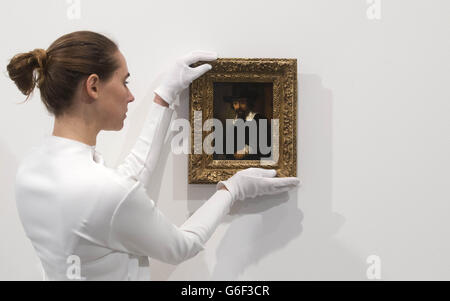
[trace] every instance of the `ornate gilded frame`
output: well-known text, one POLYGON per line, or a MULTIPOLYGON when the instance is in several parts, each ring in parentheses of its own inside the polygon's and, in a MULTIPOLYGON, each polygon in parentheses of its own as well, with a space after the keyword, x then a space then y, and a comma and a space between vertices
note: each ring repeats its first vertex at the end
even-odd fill
POLYGON ((297 59, 253 58, 221 58, 211 62, 199 62, 192 65, 192 68, 204 63, 210 63, 214 68, 192 82, 190 86, 190 101, 191 151, 189 155, 188 180, 189 184, 214 183, 227 179, 239 170, 251 167, 258 167, 276 169, 278 177, 295 177, 297 173, 297 140, 297 59), (273 141, 278 141, 279 156, 277 161, 272 161, 262 166, 259 160, 213 160, 213 155, 209 155, 201 150, 204 138, 212 132, 203 131, 202 126, 205 120, 213 118, 213 82, 273 82, 273 119, 279 119, 279 136, 274 132, 272 136, 273 141), (194 116, 194 111, 201 111, 201 121, 198 115, 194 116), (199 142, 201 136, 201 143, 194 143, 194 138, 199 142))

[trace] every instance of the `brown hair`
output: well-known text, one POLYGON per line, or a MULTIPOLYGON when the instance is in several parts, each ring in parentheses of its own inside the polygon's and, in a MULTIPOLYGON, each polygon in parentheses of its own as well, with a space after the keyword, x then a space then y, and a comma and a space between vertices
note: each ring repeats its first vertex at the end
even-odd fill
POLYGON ((113 56, 118 49, 117 44, 105 36, 91 31, 76 31, 62 36, 53 42, 47 50, 38 48, 26 53, 19 53, 12 58, 7 66, 9 76, 23 94, 27 95, 26 102, 36 86, 40 88, 41 99, 49 112, 57 116, 61 114, 72 105, 73 98, 79 83, 90 75, 96 73, 102 81, 108 81, 119 66, 119 61, 113 56), (37 68, 37 75, 34 73, 37 68))

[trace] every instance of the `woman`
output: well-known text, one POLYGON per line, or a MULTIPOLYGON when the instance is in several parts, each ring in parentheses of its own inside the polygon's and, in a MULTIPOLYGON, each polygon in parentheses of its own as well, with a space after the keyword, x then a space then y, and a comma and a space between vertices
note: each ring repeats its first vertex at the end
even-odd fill
POLYGON ((227 180, 217 183, 217 192, 180 227, 173 224, 161 213, 146 193, 173 113, 172 104, 179 93, 195 79, 212 68, 208 63, 192 69, 189 65, 198 61, 211 61, 217 58, 216 53, 197 51, 178 59, 166 73, 161 84, 155 91, 155 96, 141 133, 132 151, 116 169, 106 167, 101 154, 96 151, 96 137, 100 130, 120 130, 126 117, 127 105, 135 99, 126 85, 129 74, 125 59, 115 43, 103 35, 88 31, 80 31, 60 36, 47 50, 39 49, 13 56, 7 67, 9 75, 23 94, 29 97, 36 84, 40 90, 41 98, 49 112, 55 116, 53 133, 32 150, 20 164, 16 177, 16 199, 18 211, 27 236, 31 241, 42 263, 46 280, 84 279, 89 280, 136 280, 149 279, 148 256, 176 265, 194 256, 200 251, 235 201, 264 194, 273 194, 286 191, 298 184, 298 178, 274 178, 276 172, 272 170, 253 168, 238 172, 227 180))

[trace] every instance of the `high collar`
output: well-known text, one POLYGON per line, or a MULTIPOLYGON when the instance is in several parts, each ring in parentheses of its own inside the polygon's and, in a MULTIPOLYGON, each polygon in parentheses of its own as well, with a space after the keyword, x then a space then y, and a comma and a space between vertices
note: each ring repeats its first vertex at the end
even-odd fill
MULTIPOLYGON (((249 121, 253 120, 254 116, 258 113, 251 111, 249 111, 249 112, 246 116, 245 120, 248 121, 249 121)), ((238 119, 236 114, 235 117, 233 120, 233 125, 235 124, 238 119)))
POLYGON ((58 141, 58 140, 62 142, 63 143, 67 143, 80 146, 81 147, 90 149, 95 150, 96 146, 97 145, 92 145, 92 146, 76 140, 69 138, 58 136, 53 135, 49 135, 45 138, 49 139, 58 141))
POLYGON ((103 164, 104 162, 102 155, 96 150, 96 145, 89 145, 79 141, 69 138, 59 136, 51 135, 46 135, 45 138, 45 144, 52 148, 61 149, 68 149, 75 150, 88 153, 90 158, 95 162, 103 164))

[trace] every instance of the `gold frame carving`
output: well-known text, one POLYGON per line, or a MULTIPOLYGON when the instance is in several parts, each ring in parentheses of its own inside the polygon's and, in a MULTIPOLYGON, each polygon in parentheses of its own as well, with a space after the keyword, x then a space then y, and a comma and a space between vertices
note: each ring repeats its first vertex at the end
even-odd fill
POLYGON ((189 116, 191 129, 191 151, 189 155, 188 174, 188 184, 210 184, 227 179, 238 171, 251 167, 256 167, 276 169, 278 177, 296 177, 297 171, 297 59, 255 58, 221 58, 211 62, 196 62, 192 67, 205 63, 211 64, 213 68, 190 84, 189 116), (279 156, 277 161, 272 161, 268 164, 261 165, 259 160, 213 160, 213 156, 203 152, 202 148, 204 139, 210 132, 202 130, 205 120, 213 118, 213 82, 273 82, 273 119, 279 119, 279 135, 273 132, 272 141, 278 141, 279 156), (194 111, 202 111, 201 120, 194 115, 194 111), (198 140, 201 136, 201 143, 194 144, 194 139, 198 140), (195 135, 196 128, 197 124, 197 135, 195 135))

